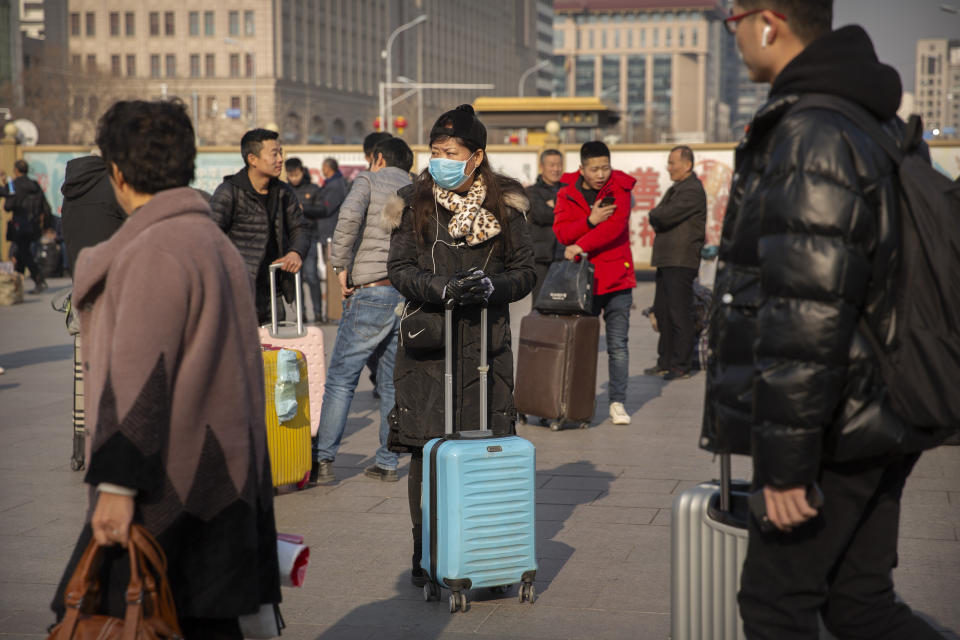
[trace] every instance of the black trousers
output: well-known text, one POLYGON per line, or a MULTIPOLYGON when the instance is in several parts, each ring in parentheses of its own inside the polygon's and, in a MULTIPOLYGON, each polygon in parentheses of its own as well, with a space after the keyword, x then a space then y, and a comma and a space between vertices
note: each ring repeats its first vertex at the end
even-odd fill
POLYGON ((906 604, 896 602, 891 573, 897 562, 897 546, 902 486, 920 455, 916 454, 891 461, 870 460, 827 466, 822 470, 819 483, 824 495, 824 505, 819 516, 788 533, 762 534, 752 517, 749 527, 749 541, 738 600, 746 636, 751 639, 790 640, 816 640, 818 636, 818 612, 829 631, 839 639, 888 640, 941 640, 942 636, 923 620, 914 615, 906 604))
POLYGON ((656 274, 656 284, 654 306, 654 312, 659 327, 658 358, 657 368, 665 370, 688 370, 691 366, 691 358, 696 337, 693 298, 693 282, 697 274, 697 269, 685 267, 658 267, 656 274))
POLYGON ((21 274, 28 268, 31 277, 38 286, 45 281, 45 280, 35 260, 31 246, 33 242, 33 238, 29 236, 18 235, 14 237, 14 242, 16 246, 16 263, 15 270, 21 274))

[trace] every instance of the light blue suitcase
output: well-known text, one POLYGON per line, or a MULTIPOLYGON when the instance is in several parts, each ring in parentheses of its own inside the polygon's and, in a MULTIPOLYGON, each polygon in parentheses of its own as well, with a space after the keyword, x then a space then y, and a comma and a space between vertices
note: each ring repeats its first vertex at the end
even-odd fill
POLYGON ((535 536, 535 447, 528 441, 516 436, 496 437, 487 428, 487 309, 481 311, 481 349, 480 382, 481 430, 454 433, 452 413, 452 310, 448 307, 445 314, 446 369, 445 378, 445 437, 430 440, 423 449, 422 520, 422 567, 429 577, 424 589, 424 600, 440 599, 441 586, 450 589, 449 605, 451 613, 467 608, 466 594, 469 589, 490 588, 504 592, 515 583, 521 583, 518 600, 534 602, 534 581, 537 568, 535 536))

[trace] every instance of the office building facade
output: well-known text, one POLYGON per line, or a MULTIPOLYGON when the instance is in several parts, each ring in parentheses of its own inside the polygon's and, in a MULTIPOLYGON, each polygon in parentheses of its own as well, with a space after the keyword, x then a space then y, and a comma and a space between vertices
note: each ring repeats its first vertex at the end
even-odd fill
POLYGON ((921 114, 924 124, 924 129, 934 138, 960 138, 960 40, 938 39, 921 39, 917 41, 916 66, 916 85, 914 97, 914 111, 921 114))

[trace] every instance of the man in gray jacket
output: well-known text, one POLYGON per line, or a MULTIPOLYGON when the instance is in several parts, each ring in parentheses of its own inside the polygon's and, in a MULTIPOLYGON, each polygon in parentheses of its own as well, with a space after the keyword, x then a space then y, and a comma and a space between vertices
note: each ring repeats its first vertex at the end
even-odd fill
POLYGON ((391 138, 376 145, 370 171, 359 173, 342 205, 333 239, 330 263, 340 282, 346 301, 329 365, 317 436, 314 446, 314 463, 310 482, 328 484, 336 481, 332 466, 343 435, 351 402, 363 368, 372 355, 377 355, 376 387, 380 398, 380 444, 374 464, 364 471, 367 476, 387 482, 397 481, 397 455, 386 448, 389 429, 387 417, 394 404, 393 369, 396 355, 399 318, 395 311, 404 300, 387 279, 387 266, 391 229, 380 221, 384 205, 397 190, 411 183, 409 172, 413 163, 413 152, 401 138, 391 138))
POLYGON ((696 337, 693 301, 693 283, 699 264, 699 254, 705 240, 706 208, 706 195, 701 182, 693 171, 694 159, 692 150, 686 146, 677 146, 669 153, 667 169, 674 184, 670 187, 657 207, 650 211, 649 221, 656 233, 651 264, 657 268, 654 312, 659 329, 658 360, 656 367, 646 370, 646 374, 662 376, 666 380, 690 377, 691 359, 696 337))

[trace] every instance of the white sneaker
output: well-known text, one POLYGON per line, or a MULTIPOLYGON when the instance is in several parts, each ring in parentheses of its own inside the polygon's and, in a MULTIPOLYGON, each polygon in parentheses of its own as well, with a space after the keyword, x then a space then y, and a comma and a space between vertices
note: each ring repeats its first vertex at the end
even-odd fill
POLYGON ((612 423, 616 425, 629 425, 631 421, 630 415, 625 410, 623 403, 617 402, 610 403, 609 412, 612 423))

